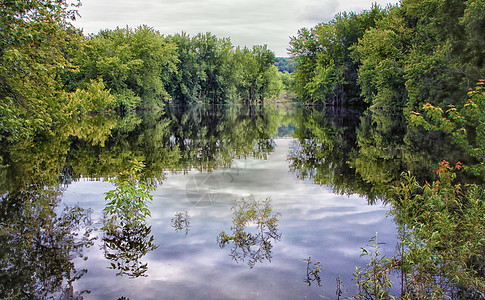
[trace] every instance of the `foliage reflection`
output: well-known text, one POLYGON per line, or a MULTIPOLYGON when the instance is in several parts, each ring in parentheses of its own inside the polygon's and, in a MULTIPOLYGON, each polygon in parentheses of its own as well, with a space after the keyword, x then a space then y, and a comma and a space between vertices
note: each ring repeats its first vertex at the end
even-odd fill
POLYGON ((151 232, 151 227, 147 226, 143 223, 139 224, 132 224, 129 226, 121 226, 113 228, 106 228, 104 233, 103 240, 104 244, 103 247, 105 258, 111 261, 110 269, 117 270, 117 275, 126 275, 133 278, 143 276, 145 276, 148 269, 148 263, 142 263, 141 260, 146 254, 154 250, 159 247, 154 242, 154 238, 151 232))
POLYGON ((232 235, 228 235, 223 230, 219 235, 217 239, 220 248, 226 248, 224 247, 232 241, 233 245, 230 255, 235 262, 243 261, 248 257, 248 264, 252 269, 258 261, 261 263, 265 260, 271 261, 272 253, 273 243, 281 239, 281 233, 278 233, 277 224, 280 213, 273 214, 271 204, 271 200, 269 197, 264 200, 257 200, 251 195, 248 199, 242 198, 234 202, 232 207, 233 213, 233 224, 231 228, 232 235))
MULTIPOLYGON (((358 194, 367 197, 370 204, 379 199, 386 201, 390 187, 398 184, 400 179, 399 175, 404 171, 409 170, 423 181, 436 179, 436 164, 444 158, 451 161, 467 161, 466 155, 456 149, 452 145, 448 145, 443 142, 443 138, 439 133, 425 132, 407 124, 406 120, 402 113, 390 111, 369 109, 358 118, 355 113, 346 111, 334 113, 327 110, 320 111, 314 108, 303 108, 296 117, 297 129, 293 135, 298 139, 291 150, 289 158, 291 170, 301 179, 312 179, 316 184, 331 186, 336 194, 358 194)), ((464 178, 466 182, 474 178, 464 178)))
POLYGON ((190 228, 190 217, 187 212, 186 210, 184 213, 180 212, 176 213, 174 218, 171 219, 172 226, 175 230, 176 232, 181 231, 185 231, 185 235, 189 234, 190 228))
POLYGON ((205 105, 181 106, 167 105, 163 110, 142 112, 138 114, 128 114, 124 116, 106 115, 98 115, 74 117, 52 129, 52 133, 39 134, 30 139, 21 140, 13 144, 4 140, 0 141, 0 191, 4 193, 28 186, 32 180, 42 180, 45 184, 54 185, 60 180, 64 185, 84 177, 98 179, 109 177, 128 168, 130 160, 145 161, 144 177, 155 182, 162 182, 167 171, 188 171, 192 169, 209 172, 220 167, 229 167, 234 158, 250 157, 265 158, 274 149, 275 144, 272 138, 278 134, 278 128, 289 113, 273 106, 241 106, 237 105, 217 106, 205 105))
POLYGON ((87 259, 84 255, 84 250, 93 245, 92 226, 89 210, 85 210, 78 207, 66 207, 58 213, 56 212, 60 199, 61 190, 57 187, 51 187, 40 185, 32 185, 31 189, 5 193, 1 198, 0 205, 0 299, 22 299, 45 298, 54 295, 64 295, 74 299, 76 295, 71 283, 82 277, 88 270, 82 269, 76 269, 73 261, 78 258, 87 259))

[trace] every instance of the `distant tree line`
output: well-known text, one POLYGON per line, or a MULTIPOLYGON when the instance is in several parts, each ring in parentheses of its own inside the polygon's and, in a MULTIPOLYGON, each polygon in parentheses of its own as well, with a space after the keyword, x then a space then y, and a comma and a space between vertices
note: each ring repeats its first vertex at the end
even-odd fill
POLYGON ((288 73, 290 74, 294 72, 295 70, 294 61, 292 58, 286 57, 277 57, 275 61, 275 66, 277 66, 278 70, 283 73, 288 73))
POLYGON ((115 106, 124 109, 131 109, 139 107, 150 107, 170 100, 183 103, 200 102, 222 103, 237 101, 252 103, 277 96, 283 89, 283 84, 279 76, 277 68, 273 65, 275 61, 275 55, 266 45, 249 48, 234 47, 228 38, 221 39, 210 33, 200 34, 192 37, 184 33, 168 36, 164 36, 149 26, 141 26, 135 29, 123 28, 102 31, 97 35, 86 38, 81 45, 83 47, 77 62, 80 67, 80 72, 72 85, 81 86, 87 82, 101 78, 114 94, 117 101, 115 106))

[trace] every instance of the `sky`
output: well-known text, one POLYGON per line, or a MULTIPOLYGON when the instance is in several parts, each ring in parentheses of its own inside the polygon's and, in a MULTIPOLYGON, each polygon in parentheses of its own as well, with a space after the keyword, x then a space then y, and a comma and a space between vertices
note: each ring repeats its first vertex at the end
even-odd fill
POLYGON ((83 28, 85 34, 97 33, 100 29, 111 29, 128 26, 134 28, 140 25, 147 25, 167 35, 185 32, 192 35, 202 32, 211 32, 220 38, 229 37, 234 45, 241 47, 266 44, 279 57, 288 56, 287 50, 291 36, 295 36, 300 28, 307 27, 312 27, 319 23, 330 21, 338 12, 347 11, 359 12, 370 8, 373 2, 385 7, 389 2, 394 4, 398 1, 380 0, 235 0, 83 0, 79 12, 81 16, 74 24, 77 28, 83 28))

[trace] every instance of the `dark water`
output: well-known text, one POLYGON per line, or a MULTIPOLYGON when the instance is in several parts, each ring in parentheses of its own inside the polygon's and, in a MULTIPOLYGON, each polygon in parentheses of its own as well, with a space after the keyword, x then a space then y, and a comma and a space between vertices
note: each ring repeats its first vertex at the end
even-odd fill
POLYGON ((421 180, 433 180, 438 161, 445 159, 452 161, 461 155, 450 146, 439 144, 443 137, 408 127, 401 115, 385 112, 325 111, 288 105, 267 105, 263 107, 166 107, 163 111, 124 116, 87 116, 58 127, 54 132, 12 145, 5 142, 1 151, 0 185, 2 197, 0 205, 0 298, 16 298, 153 299, 312 299, 322 297, 336 300, 337 278, 341 280, 342 299, 355 295, 354 267, 367 265, 368 258, 360 256, 362 247, 376 234, 384 255, 392 255, 396 244, 395 229, 392 218, 386 217, 389 186, 398 183, 401 171, 410 170, 421 180), (103 226, 105 193, 115 188, 107 179, 126 169, 134 158, 146 164, 143 180, 157 186, 148 205, 151 215, 136 225, 110 235, 103 226), (222 231, 230 235, 237 233, 237 210, 253 200, 258 203, 256 217, 245 223, 243 238, 221 243, 219 237, 222 231), (258 225, 257 218, 263 216, 263 199, 267 199, 265 213, 277 221, 271 225, 258 225))

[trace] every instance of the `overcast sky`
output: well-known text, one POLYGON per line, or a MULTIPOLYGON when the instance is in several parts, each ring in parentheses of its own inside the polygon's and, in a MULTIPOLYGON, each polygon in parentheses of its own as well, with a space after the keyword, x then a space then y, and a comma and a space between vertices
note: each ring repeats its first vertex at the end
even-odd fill
POLYGON ((332 19, 337 12, 344 11, 351 11, 358 12, 370 8, 371 4, 375 2, 384 7, 389 3, 397 3, 397 1, 379 0, 212 0, 82 0, 83 5, 79 10, 81 17, 75 24, 78 28, 83 28, 85 34, 96 33, 101 29, 113 29, 117 27, 134 27, 145 24, 154 28, 167 35, 184 31, 191 35, 195 35, 200 32, 210 32, 221 38, 230 37, 234 45, 247 46, 265 44, 279 56, 286 56, 290 37, 296 35, 298 29, 305 27, 312 27, 321 22, 326 22, 332 19))

